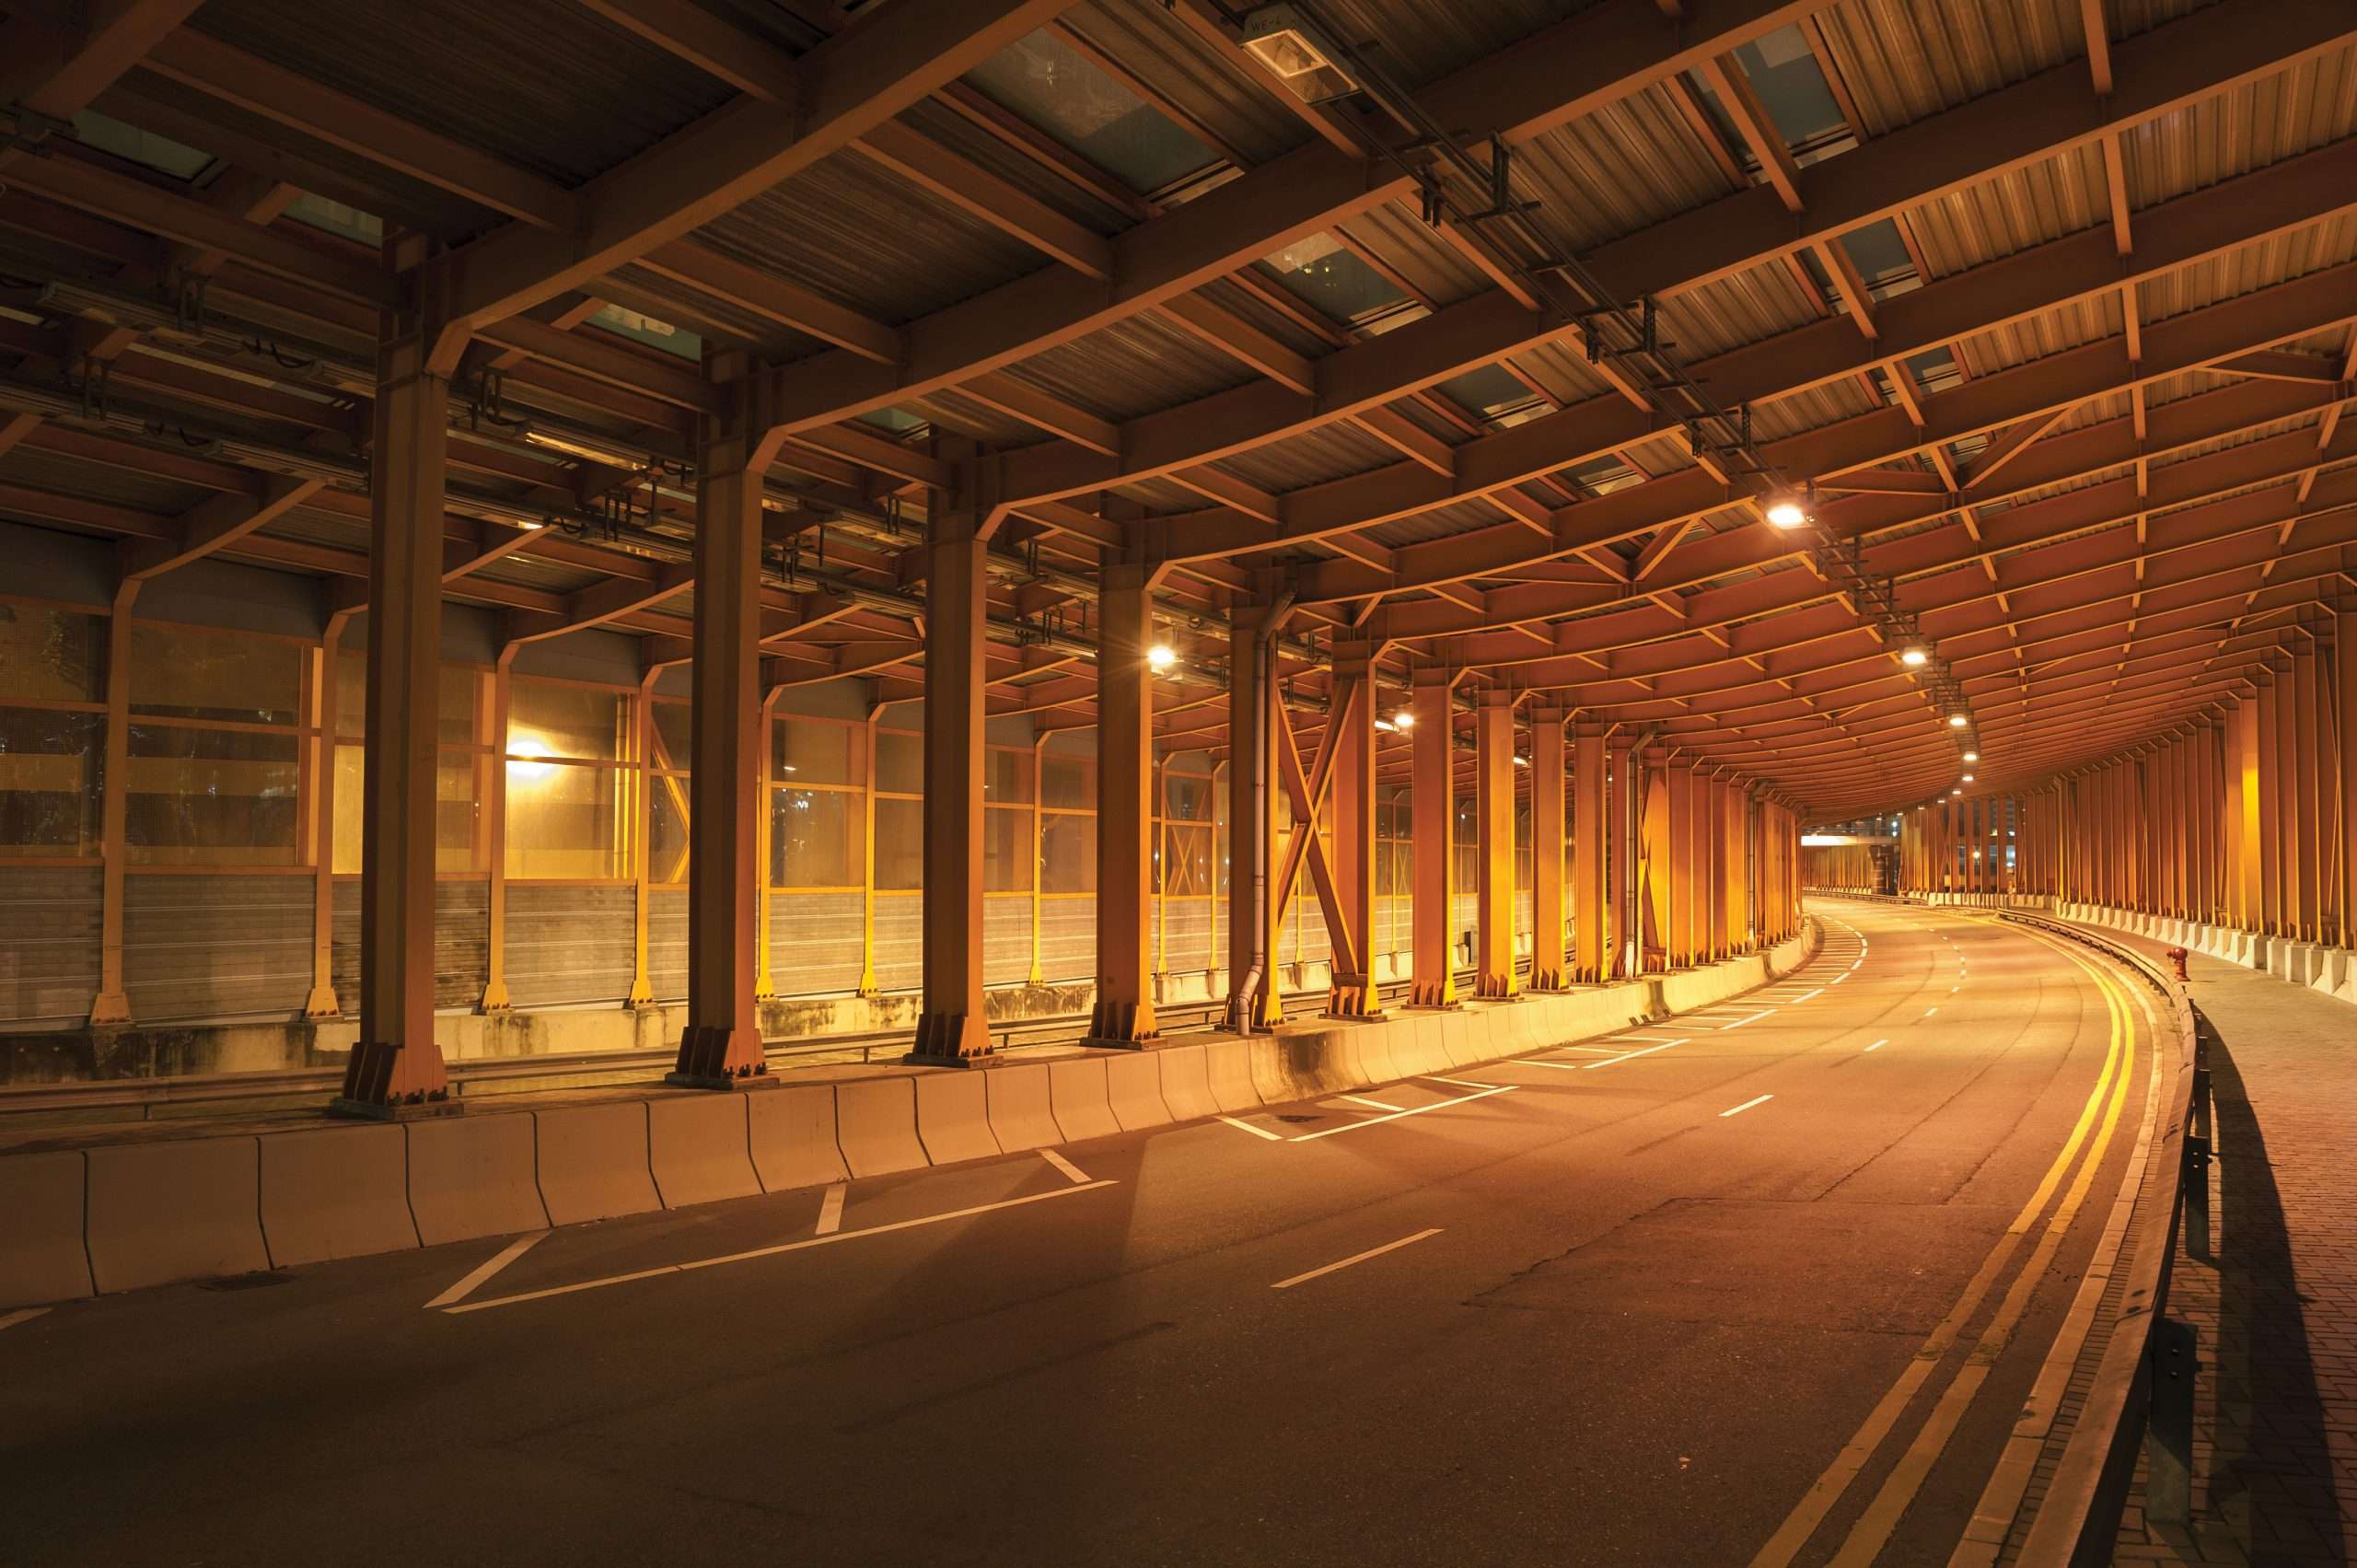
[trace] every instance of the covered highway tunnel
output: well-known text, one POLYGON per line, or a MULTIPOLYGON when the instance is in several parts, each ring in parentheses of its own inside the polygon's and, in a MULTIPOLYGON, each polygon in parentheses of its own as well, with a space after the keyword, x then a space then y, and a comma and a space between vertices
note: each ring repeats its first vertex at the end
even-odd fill
POLYGON ((0 2, 0 1562, 339 1561, 1715 1563, 2347 1562, 2357 1553, 2357 1394, 2339 1359, 2357 1284, 2344 1167, 2357 1130, 2357 11, 2340 0, 506 0, 0 2))

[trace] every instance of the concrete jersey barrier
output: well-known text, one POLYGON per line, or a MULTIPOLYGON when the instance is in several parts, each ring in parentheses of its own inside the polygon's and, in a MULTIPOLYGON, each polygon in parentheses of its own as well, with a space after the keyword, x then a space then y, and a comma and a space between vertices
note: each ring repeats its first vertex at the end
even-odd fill
POLYGON ((0 1309, 132 1288, 490 1237, 864 1178, 1138 1131, 1423 1076, 1613 1031, 1663 1010, 1709 1006, 1805 964, 1820 945, 1815 922, 1777 948, 1671 977, 1354 1023, 1324 1023, 1248 1039, 1218 1038, 1126 1053, 788 1085, 760 1092, 674 1095, 379 1125, 328 1127, 0 1156, 0 1212, 9 1218, 8 1246, 0 1251, 0 1309))

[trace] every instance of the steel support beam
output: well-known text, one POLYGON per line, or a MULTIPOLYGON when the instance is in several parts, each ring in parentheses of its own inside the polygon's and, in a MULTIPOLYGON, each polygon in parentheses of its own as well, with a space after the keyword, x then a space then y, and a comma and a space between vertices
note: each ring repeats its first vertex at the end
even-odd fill
POLYGON ((983 831, 988 521, 991 510, 983 464, 976 461, 970 443, 943 442, 957 489, 935 489, 929 497, 924 668, 923 966, 923 1005, 911 1062, 966 1065, 991 1050, 985 1013, 983 957, 984 901, 983 831))
POLYGON ((2340 860, 2340 943, 2345 947, 2357 947, 2357 604, 2340 608, 2335 618, 2334 646, 2340 860))
POLYGON ((1327 1011, 1334 1016, 1363 1018, 1381 1017, 1384 1010, 1374 975, 1378 862, 1376 808, 1376 691, 1373 648, 1365 645, 1344 644, 1335 646, 1330 707, 1340 729, 1333 738, 1332 819, 1336 850, 1334 874, 1338 900, 1356 945, 1360 972, 1344 972, 1338 957, 1333 971, 1327 1011))
POLYGON ((430 358, 447 323, 427 277, 424 241, 406 236, 388 243, 386 256, 399 302, 380 317, 374 409, 362 900, 361 1022, 336 1109, 356 1115, 385 1116, 455 1108, 435 1031, 435 837, 447 384, 430 358))
POLYGON ((1453 673, 1439 666, 1416 670, 1411 697, 1412 768, 1411 809, 1413 823, 1412 1005, 1439 1008, 1457 1005, 1453 948, 1453 844, 1454 824, 1453 673))
POLYGON ((1152 945, 1154 677, 1148 652, 1154 645, 1153 592, 1158 569, 1140 564, 1109 564, 1103 569, 1098 607, 1097 889, 1097 991, 1087 1045, 1132 1048, 1159 1038, 1154 1001, 1152 945))
POLYGON ((1571 978, 1566 939, 1565 835, 1567 775, 1566 710, 1540 705, 1532 710, 1529 762, 1531 778, 1534 932, 1529 987, 1534 991, 1559 991, 1567 987, 1571 978))
POLYGON ((1604 725, 1585 717, 1577 721, 1573 731, 1572 787, 1573 798, 1572 908, 1573 958, 1572 978, 1583 983, 1599 983, 1609 972, 1610 948, 1607 920, 1608 823, 1610 819, 1607 785, 1608 755, 1604 725))
POLYGON ((1608 970, 1603 979, 1631 979, 1642 972, 1643 953, 1637 903, 1643 784, 1643 748, 1634 744, 1635 733, 1624 727, 1615 729, 1610 738, 1607 786, 1607 890, 1605 928, 1608 935, 1608 970))
POLYGON ((1511 691, 1492 685, 1483 690, 1476 717, 1477 908, 1475 965, 1477 995, 1503 1000, 1517 995, 1521 989, 1515 965, 1515 716, 1511 691))
POLYGON ((690 860, 689 1015, 669 1083, 709 1089, 740 1086, 768 1073, 758 1012, 760 926, 765 871, 760 857, 764 694, 760 671, 762 485, 768 461, 741 361, 715 363, 726 412, 706 418, 699 449, 694 583, 690 860))
MULTIPOLYGON (((1284 906, 1278 868, 1279 726, 1284 723, 1271 667, 1276 656, 1272 634, 1283 610, 1278 604, 1235 606, 1229 616, 1229 967, 1233 1027, 1271 1028, 1283 1020, 1283 990, 1276 974, 1278 931, 1284 906)), ((1315 831, 1312 824, 1296 821, 1295 832, 1315 831)))

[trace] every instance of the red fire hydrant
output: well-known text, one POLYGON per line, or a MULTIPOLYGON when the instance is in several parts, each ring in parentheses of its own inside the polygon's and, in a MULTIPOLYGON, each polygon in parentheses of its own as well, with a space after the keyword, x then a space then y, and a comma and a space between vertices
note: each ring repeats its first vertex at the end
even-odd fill
POLYGON ((2172 965, 2175 978, 2180 981, 2187 981, 2189 978, 2188 971, 2188 950, 2182 947, 2174 947, 2166 950, 2165 955, 2172 965))

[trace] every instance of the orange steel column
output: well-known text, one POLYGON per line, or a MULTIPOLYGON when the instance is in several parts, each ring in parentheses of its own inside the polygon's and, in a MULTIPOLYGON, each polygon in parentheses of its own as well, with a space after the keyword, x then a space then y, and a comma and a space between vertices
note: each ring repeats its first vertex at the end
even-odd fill
POLYGON ((1698 769, 1693 788, 1697 842, 1701 853, 1697 868, 1694 935, 1697 962, 1712 962, 1723 956, 1720 943, 1723 902, 1719 835, 1721 816, 1720 784, 1714 769, 1698 769))
POLYGON ((2340 941, 2343 947, 2357 947, 2357 607, 2340 610, 2335 621, 2335 687, 2339 759, 2340 866, 2340 941))
POLYGON ((1519 993, 1515 948, 1515 721, 1511 692, 1494 686, 1483 689, 1476 719, 1476 815, 1477 850, 1476 994, 1485 998, 1510 998, 1519 993))
POLYGON ((358 606, 331 610, 324 626, 316 686, 316 725, 313 804, 309 830, 314 875, 313 933, 313 980, 303 1014, 309 1020, 338 1016, 342 1011, 332 978, 333 906, 333 857, 337 738, 340 726, 339 661, 341 639, 358 606))
POLYGON ((2242 929, 2257 929, 2262 917, 2261 890, 2258 840, 2260 810, 2258 760, 2258 706, 2255 694, 2239 702, 2228 714, 2228 773, 2226 842, 2229 923, 2242 929))
POLYGON ((2200 798, 2199 825, 2202 847, 2200 918, 2207 923, 2221 923, 2229 922, 2227 834, 2226 822, 2231 794, 2228 773, 2230 718, 2223 713, 2203 721, 2198 757, 2200 798))
MULTIPOLYGON (((1263 661, 1275 657, 1272 645, 1263 640, 1277 606, 1238 606, 1230 611, 1229 774, 1230 889, 1228 902, 1231 999, 1248 987, 1253 1026, 1271 1026, 1283 1020, 1282 991, 1277 979, 1277 957, 1283 904, 1277 899, 1280 849, 1276 829, 1280 784, 1276 772, 1277 725, 1284 722, 1273 679, 1264 679, 1263 661)), ((1307 824, 1299 824, 1296 830, 1315 830, 1307 824)))
POLYGON ((983 984, 983 801, 987 519, 991 499, 981 492, 987 467, 975 461, 969 443, 944 441, 940 450, 950 459, 958 492, 935 490, 929 497, 925 608, 922 944, 923 1001, 911 1060, 936 1064, 964 1064, 990 1051, 983 984))
POLYGON ((2319 875, 2327 841, 2319 833, 2321 819, 2318 783, 2319 727, 2323 714, 2318 703, 2317 656, 2314 643, 2295 658, 2292 674, 2292 725, 2294 758, 2292 777, 2298 851, 2290 879, 2297 933, 2301 940, 2314 942, 2320 938, 2319 875))
POLYGON ((2282 900, 2281 854, 2280 684, 2271 668, 2264 673, 2257 702, 2256 782, 2256 847, 2259 882, 2255 929, 2272 933, 2281 929, 2282 900))
POLYGON ((758 1014, 759 949, 757 927, 764 870, 759 857, 763 697, 760 682, 761 494, 769 458, 758 410, 743 390, 746 365, 714 366, 739 379, 723 387, 727 412, 707 419, 699 447, 694 617, 692 630, 690 819, 688 1016, 670 1084, 723 1089, 767 1075, 758 1014))
POLYGON ((1104 565, 1100 578, 1099 615, 1097 866, 1097 994, 1086 1044, 1131 1048, 1159 1038, 1152 991, 1153 747, 1153 589, 1160 570, 1135 563, 1104 565))
POLYGON ((1608 833, 1607 747, 1602 725, 1583 719, 1573 727, 1572 788, 1573 802, 1572 893, 1573 979, 1593 984, 1607 977, 1608 954, 1607 881, 1608 833))
POLYGON ((1641 917, 1635 906, 1638 843, 1643 796, 1643 749, 1633 745, 1634 733, 1624 727, 1614 731, 1609 739, 1606 797, 1606 979, 1634 977, 1643 971, 1641 917))
POLYGON ((1745 791, 1740 783, 1731 778, 1724 784, 1722 804, 1722 840, 1726 869, 1724 912, 1724 949, 1731 954, 1746 951, 1749 944, 1746 920, 1747 875, 1746 864, 1745 791))
POLYGON ((1412 1005, 1446 1006, 1457 1005, 1450 937, 1453 901, 1452 851, 1454 823, 1452 703, 1453 677, 1443 668, 1417 670, 1411 695, 1411 808, 1413 826, 1412 1005))
POLYGON ((1371 645, 1338 644, 1333 652, 1335 684, 1331 703, 1331 721, 1337 725, 1332 783, 1335 889, 1364 972, 1345 972, 1338 943, 1327 1011, 1335 1016, 1376 1018, 1384 1012, 1375 976, 1377 844, 1376 821, 1377 758, 1375 724, 1378 703, 1371 645))
POLYGON ((364 797, 360 1028, 335 1110, 375 1117, 455 1110, 435 1031, 435 893, 438 700, 441 645, 445 462, 449 367, 430 360, 441 325, 425 279, 424 242, 407 237, 388 243, 385 252, 398 302, 380 315, 372 441, 372 503, 364 797))
POLYGON ((1666 969, 1689 968, 1696 960, 1695 921, 1698 855, 1695 772, 1689 757, 1681 755, 1669 761, 1666 770, 1666 796, 1669 817, 1668 864, 1663 870, 1668 890, 1668 921, 1665 935, 1666 969))
POLYGON ((1568 714, 1562 709, 1539 707, 1531 715, 1530 771, 1532 781, 1532 831, 1534 928, 1530 990, 1557 992, 1569 983, 1565 931, 1564 830, 1566 808, 1566 750, 1564 726, 1568 714))

